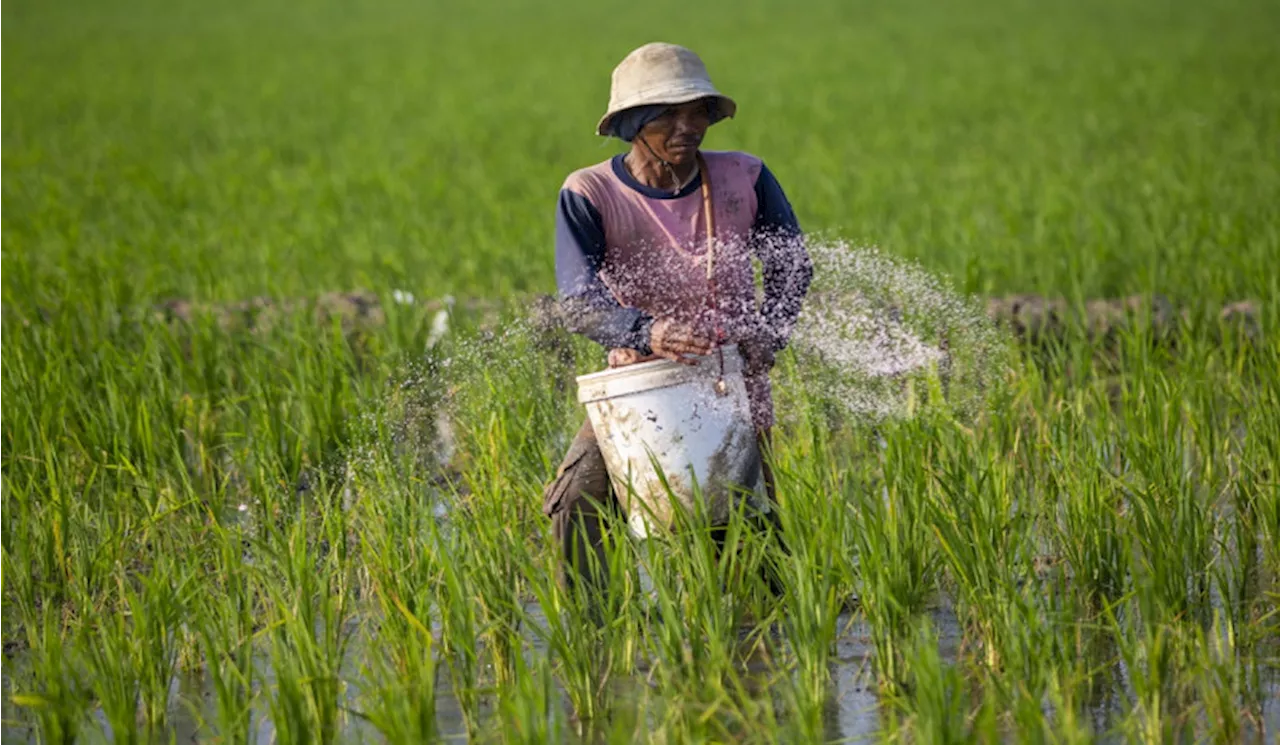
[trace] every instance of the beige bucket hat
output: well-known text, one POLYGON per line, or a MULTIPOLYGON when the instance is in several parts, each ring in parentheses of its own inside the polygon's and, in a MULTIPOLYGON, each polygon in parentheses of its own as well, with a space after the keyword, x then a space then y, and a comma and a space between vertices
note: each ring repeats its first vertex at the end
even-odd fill
POLYGON ((736 104, 731 98, 720 93, 713 85, 704 64, 697 54, 687 48, 672 44, 656 42, 639 47, 624 58, 613 71, 608 109, 597 126, 597 135, 609 135, 611 121, 620 111, 640 106, 662 104, 676 105, 708 97, 718 99, 717 119, 735 116, 736 104))

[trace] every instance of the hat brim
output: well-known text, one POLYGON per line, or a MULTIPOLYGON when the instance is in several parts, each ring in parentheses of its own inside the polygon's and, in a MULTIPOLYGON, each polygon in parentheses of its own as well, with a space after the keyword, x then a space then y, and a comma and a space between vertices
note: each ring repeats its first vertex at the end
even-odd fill
POLYGON ((624 111, 641 106, 656 105, 678 105, 705 98, 712 98, 717 100, 716 116, 710 124, 714 124, 726 118, 733 118, 736 113, 736 103, 733 99, 718 92, 700 88, 677 93, 672 93, 656 96, 639 95, 624 103, 610 109, 598 122, 596 134, 600 136, 609 136, 611 122, 616 116, 624 111))

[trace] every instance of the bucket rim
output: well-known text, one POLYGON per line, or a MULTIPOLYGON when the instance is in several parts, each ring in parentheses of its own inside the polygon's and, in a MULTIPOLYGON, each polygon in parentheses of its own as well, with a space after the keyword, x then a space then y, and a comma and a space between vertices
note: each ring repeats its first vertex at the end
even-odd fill
MULTIPOLYGON (((716 352, 709 355, 697 356, 689 355, 691 359, 698 360, 696 365, 685 365, 663 358, 616 367, 611 367, 587 374, 576 376, 575 381, 580 384, 597 384, 608 380, 624 378, 657 370, 669 369, 674 370, 697 370, 716 361, 716 352)), ((738 361, 737 345, 727 344, 720 348, 726 356, 727 366, 738 361)), ((739 366, 734 366, 733 370, 740 370, 739 366)))
MULTIPOLYGON (((649 381, 642 390, 657 390, 708 378, 719 365, 715 354, 695 357, 697 365, 685 365, 665 359, 652 360, 577 376, 578 402, 585 404, 639 391, 621 392, 618 387, 627 387, 627 382, 648 377, 649 381)), ((735 345, 725 345, 725 375, 741 377, 743 373, 741 358, 735 345)))

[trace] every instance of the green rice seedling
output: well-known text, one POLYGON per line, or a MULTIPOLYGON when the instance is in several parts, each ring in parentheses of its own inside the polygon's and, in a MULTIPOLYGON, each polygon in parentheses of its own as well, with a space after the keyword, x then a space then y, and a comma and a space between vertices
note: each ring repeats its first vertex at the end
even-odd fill
POLYGON ((1126 669, 1133 698, 1131 709, 1120 726, 1128 738, 1138 742, 1159 743, 1192 736, 1191 722, 1187 714, 1189 710, 1188 682, 1184 676, 1193 669, 1188 654, 1191 647, 1187 642, 1188 625, 1158 625, 1128 621, 1122 625, 1109 610, 1111 624, 1117 636, 1117 645, 1126 669))
POLYGON ((255 697, 253 687, 255 644, 254 628, 257 612, 249 568, 245 566, 242 555, 243 535, 240 530, 215 527, 212 532, 219 547, 213 566, 219 579, 211 592, 193 602, 194 625, 200 639, 204 662, 204 673, 213 690, 216 732, 219 739, 232 745, 247 744, 253 740, 252 716, 255 697))
POLYGON ((112 740, 127 743, 141 743, 145 738, 139 723, 139 705, 142 671, 135 666, 134 650, 127 616, 122 607, 109 614, 103 614, 94 630, 85 632, 91 636, 87 646, 88 665, 91 671, 93 690, 112 740))
POLYGON ((651 742, 660 742, 669 741, 668 733, 662 728, 653 710, 657 703, 641 682, 637 680, 634 696, 627 697, 626 705, 615 708, 605 723, 595 731, 594 740, 612 745, 622 745, 646 739, 651 742))
MULTIPOLYGON (((936 489, 930 497, 929 517, 958 593, 960 613, 978 643, 976 672, 984 687, 983 706, 996 707, 991 714, 1027 739, 1054 740, 1055 725, 1046 715, 1045 700, 1055 689, 1064 704, 1074 706, 1076 692, 1062 688, 1069 681, 1087 679, 1098 662, 1093 658, 1096 634, 1086 623, 1094 600, 1073 588, 1068 568, 1036 567, 1036 536, 1030 529, 1042 508, 1035 473, 1042 466, 1018 468, 1016 459, 1022 447, 1028 458, 1039 459, 1041 452, 1034 443, 1019 444, 1016 429, 997 426, 974 437, 964 434, 943 440, 936 489), (968 447, 956 447, 950 443, 967 443, 968 447)), ((1065 721, 1075 720, 1077 710, 1057 714, 1065 721)))
POLYGON ((1060 568, 1042 576, 1039 584, 1007 589, 1003 596, 991 599, 1001 615, 998 656, 1001 662, 999 669, 984 669, 978 676, 988 702, 998 707, 997 721, 1024 742, 1081 742, 1093 740, 1092 728, 1081 720, 1090 681, 1111 663, 1101 658, 1100 649, 1104 631, 1089 621, 1092 604, 1070 588, 1070 578, 1060 568))
POLYGON ((692 510, 676 507, 670 529, 651 534, 644 556, 644 567, 653 584, 649 594, 654 617, 649 621, 644 638, 654 665, 651 674, 665 703, 662 720, 691 737, 730 738, 742 724, 752 720, 755 710, 738 665, 748 656, 769 652, 762 638, 771 617, 752 617, 750 610, 764 607, 754 599, 766 591, 765 556, 771 550, 768 533, 749 524, 749 508, 743 500, 730 514, 718 547, 701 499, 695 496, 692 510))
MULTIPOLYGON (((714 536, 703 500, 695 485, 692 511, 672 495, 674 515, 669 527, 652 526, 642 546, 622 537, 628 535, 623 517, 607 513, 611 527, 606 544, 609 578, 607 592, 587 582, 572 582, 565 587, 543 579, 539 595, 552 633, 547 641, 561 651, 559 663, 577 674, 579 683, 565 685, 570 699, 584 699, 613 672, 598 665, 602 662, 629 670, 638 652, 646 652, 651 665, 648 678, 655 682, 664 703, 654 714, 677 732, 715 732, 719 738, 744 719, 746 689, 734 666, 741 657, 762 651, 759 626, 751 627, 749 609, 762 610, 758 600, 764 589, 765 536, 756 528, 748 529, 745 501, 739 501, 727 524, 714 529, 720 536, 714 536), (575 616, 596 629, 594 636, 573 638, 582 632, 564 624, 575 616), (640 594, 642 575, 648 578, 648 587, 640 594)), ((665 478, 656 462, 660 480, 665 478)))
POLYGON ((1029 565, 1034 551, 1026 526, 1031 523, 1026 493, 1020 490, 1010 461, 995 456, 990 444, 980 439, 975 442, 962 432, 948 438, 945 430, 940 445, 935 487, 929 490, 928 515, 945 563, 957 589, 962 614, 982 644, 986 664, 995 669, 1008 662, 999 658, 1007 634, 1013 632, 1009 622, 1018 615, 1014 608, 1022 601, 1016 588, 1031 576, 1029 565))
POLYGON ((1223 526, 1219 540, 1218 556, 1213 573, 1224 603, 1237 625, 1247 624, 1255 619, 1260 607, 1260 594, 1263 578, 1262 556, 1264 552, 1259 540, 1264 532, 1260 525, 1259 504, 1263 499, 1248 481, 1248 477, 1233 478, 1224 512, 1228 512, 1229 526, 1223 526))
POLYGON ((501 522, 487 520, 473 512, 471 516, 472 530, 460 533, 458 560, 466 563, 472 602, 479 606, 480 642, 489 658, 489 666, 494 684, 500 686, 509 682, 514 672, 515 659, 520 656, 521 644, 520 637, 522 594, 522 573, 516 560, 522 553, 524 542, 512 536, 509 526, 501 522))
POLYGON ((1241 388, 1239 377, 1217 374, 1235 352, 1229 347, 1206 347, 1186 351, 1188 359, 1180 363, 1204 369, 1224 382, 1214 386, 1198 383, 1188 387, 1183 402, 1187 433, 1187 469, 1195 480, 1207 510, 1213 563, 1209 571, 1211 585, 1215 585, 1220 604, 1233 615, 1237 626, 1247 628, 1253 619, 1260 582, 1260 531, 1256 509, 1257 496, 1240 477, 1240 462, 1244 453, 1241 440, 1253 438, 1253 434, 1238 429, 1245 421, 1241 398, 1251 394, 1241 388))
POLYGON ((824 737, 824 716, 830 690, 830 658, 839 628, 838 619, 854 589, 852 497, 834 471, 809 470, 802 476, 790 474, 787 469, 774 467, 781 501, 785 500, 786 508, 780 514, 781 540, 786 546, 776 561, 784 595, 777 613, 787 640, 785 652, 789 660, 794 723, 798 736, 810 741, 824 737))
POLYGON ((522 654, 517 655, 513 663, 514 670, 509 683, 498 691, 497 724, 500 728, 499 737, 503 742, 533 745, 543 743, 564 742, 566 734, 561 717, 549 657, 538 655, 529 663, 522 654))
POLYGON ((548 344, 518 310, 507 310, 493 319, 501 332, 462 337, 443 346, 440 353, 446 356, 444 381, 454 389, 446 414, 471 426, 460 428, 458 448, 462 456, 459 465, 477 496, 506 490, 519 497, 500 501, 503 507, 511 510, 523 521, 532 520, 531 510, 536 509, 538 490, 529 490, 521 480, 532 476, 539 482, 563 453, 548 447, 549 442, 564 434, 568 418, 580 422, 580 409, 570 404, 565 355, 575 352, 563 339, 547 349, 548 344))
MULTIPOLYGON (((1223 431, 1223 440, 1215 455, 1226 472, 1217 511, 1214 566, 1211 572, 1217 599, 1213 613, 1213 626, 1203 631, 1208 635, 1198 641, 1204 678, 1215 678, 1220 686, 1205 690, 1202 696, 1207 708, 1212 694, 1220 707, 1223 703, 1222 694, 1228 691, 1239 695, 1234 705, 1242 712, 1255 712, 1260 708, 1263 695, 1257 647, 1272 630, 1264 620, 1266 605, 1263 589, 1266 585, 1265 551, 1259 540, 1266 540, 1259 508, 1267 499, 1252 480, 1249 468, 1243 465, 1249 449, 1245 443, 1236 443, 1229 423, 1246 418, 1239 409, 1238 392, 1234 391, 1219 426, 1223 431), (1229 661, 1233 670, 1224 668, 1229 661)), ((1235 721, 1230 711, 1219 716, 1226 725, 1235 721)), ((1252 438, 1253 433, 1246 429, 1243 438, 1252 438)))
POLYGON ((440 645, 452 684, 452 692, 458 703, 468 731, 468 736, 474 737, 480 730, 481 681, 480 676, 480 638, 482 623, 470 589, 469 577, 465 574, 465 563, 452 559, 464 545, 456 535, 442 536, 437 528, 432 527, 431 534, 437 552, 446 559, 440 562, 436 588, 440 625, 440 645))
POLYGON ((1265 735, 1260 705, 1256 695, 1250 693, 1250 686, 1245 667, 1248 663, 1238 647, 1237 632, 1228 614, 1216 611, 1214 622, 1208 631, 1196 628, 1194 642, 1196 688, 1203 716, 1200 738, 1221 744, 1242 742, 1248 739, 1263 742, 1265 735))
POLYGON ((518 325, 503 336, 506 346, 479 343, 459 358, 463 369, 456 369, 462 387, 449 413, 457 420, 475 422, 478 426, 464 430, 458 449, 463 458, 462 481, 467 491, 452 498, 451 511, 460 528, 449 533, 446 550, 455 565, 444 568, 442 591, 455 607, 444 609, 444 631, 452 641, 451 667, 455 685, 470 687, 473 691, 459 695, 466 711, 475 709, 480 678, 470 678, 466 667, 474 665, 477 674, 480 654, 488 657, 495 687, 509 685, 516 658, 521 654, 520 628, 524 622, 523 582, 533 558, 529 553, 532 496, 538 494, 546 459, 543 448, 545 437, 538 434, 558 419, 546 398, 516 392, 532 390, 541 379, 541 357, 526 347, 528 336, 518 325), (462 602, 475 607, 464 612, 462 602), (475 634, 475 639, 462 639, 464 634, 475 634))
POLYGON ((103 522, 128 523, 128 516, 101 516, 87 499, 76 499, 77 487, 82 493, 94 495, 109 490, 103 468, 86 464, 83 457, 58 452, 52 441, 41 438, 50 447, 34 460, 29 472, 5 477, 4 496, 12 502, 4 509, 6 533, 12 539, 5 544, 17 566, 30 566, 30 572, 10 572, 10 581, 6 586, 6 602, 15 602, 25 612, 46 606, 69 607, 87 601, 91 605, 111 585, 115 567, 122 559, 119 532, 104 538, 103 522))
POLYGON ((1053 545, 1069 569, 1072 587, 1095 609, 1119 599, 1128 589, 1130 562, 1126 505, 1122 488, 1107 473, 1114 456, 1111 431, 1090 422, 1091 412, 1096 410, 1078 398, 1064 416, 1056 417, 1048 448, 1051 459, 1045 488, 1051 491, 1053 545))
MULTIPOLYGON (((775 709, 781 704, 763 693, 771 685, 786 685, 780 678, 770 676, 754 683, 747 672, 733 671, 724 676, 714 688, 699 687, 694 681, 678 681, 671 677, 655 676, 654 692, 649 700, 655 702, 650 710, 645 711, 646 722, 638 735, 632 735, 632 740, 639 738, 659 742, 695 742, 702 743, 725 742, 765 743, 784 738, 789 730, 803 731, 808 725, 793 726, 794 722, 784 719, 785 714, 775 709)), ((611 742, 626 740, 611 730, 611 742)))
POLYGON ((189 568, 172 564, 172 558, 161 558, 148 574, 138 577, 139 588, 124 587, 124 607, 129 616, 128 633, 134 650, 128 663, 139 675, 139 693, 143 720, 150 734, 165 731, 170 705, 170 691, 176 671, 181 641, 180 623, 187 617, 196 584, 189 568))
POLYGON ((60 609, 48 606, 37 613, 24 609, 24 614, 30 665, 29 682, 21 683, 10 699, 15 705, 34 714, 39 742, 51 744, 75 743, 86 723, 91 705, 92 692, 77 660, 73 656, 77 639, 64 627, 60 609))
POLYGON ((1271 341, 1259 355, 1259 370, 1254 377, 1255 382, 1243 403, 1243 440, 1240 449, 1237 489, 1238 501, 1245 503, 1237 507, 1239 517, 1247 515, 1256 521, 1261 563, 1260 570, 1273 585, 1280 579, 1280 489, 1275 485, 1280 468, 1280 423, 1271 414, 1280 403, 1280 375, 1275 372, 1280 365, 1280 342, 1271 341))
POLYGON ((360 667, 360 713, 390 743, 432 742, 438 735, 436 711, 438 665, 433 613, 442 562, 451 558, 439 553, 433 500, 437 497, 416 483, 412 467, 417 457, 409 457, 410 466, 402 469, 398 454, 389 448, 374 449, 387 441, 379 439, 361 446, 365 456, 356 461, 353 487, 358 493, 355 507, 365 585, 359 595, 370 599, 363 623, 365 652, 360 667))
MULTIPOLYGON (((795 663, 795 681, 796 715, 806 722, 805 731, 809 737, 818 737, 824 724, 822 718, 830 688, 830 655, 838 630, 838 617, 844 606, 835 585, 804 579, 791 585, 783 623, 789 638, 788 648, 795 663)), ((817 564, 809 568, 815 574, 805 574, 806 579, 813 577, 827 567, 817 564)))
POLYGON ((1044 741, 1062 745, 1086 745, 1095 741, 1095 734, 1091 725, 1082 720, 1082 703, 1079 697, 1079 691, 1087 686, 1088 671, 1057 668, 1051 675, 1045 697, 1045 701, 1052 711, 1048 717, 1042 717, 1044 725, 1044 741))
POLYGON ((135 577, 119 576, 117 580, 118 593, 111 604, 101 611, 95 625, 86 629, 92 640, 89 646, 89 661, 93 676, 93 686, 110 729, 112 739, 133 742, 156 736, 165 730, 170 706, 170 690, 177 667, 179 623, 185 616, 190 600, 190 575, 184 576, 171 558, 160 557, 146 574, 135 577))
POLYGON ((361 716, 372 724, 383 738, 390 743, 412 743, 433 742, 438 736, 436 717, 436 673, 435 644, 430 630, 424 622, 431 620, 426 616, 419 618, 404 601, 391 597, 382 602, 390 606, 375 630, 368 634, 370 646, 367 658, 361 666, 361 716))
POLYGON ((267 694, 267 703, 278 740, 286 742, 333 742, 338 737, 344 716, 342 709, 343 683, 340 674, 351 632, 347 627, 350 601, 345 553, 345 531, 340 511, 324 509, 317 519, 300 512, 286 534, 272 531, 262 549, 267 562, 258 577, 259 591, 269 601, 266 630, 271 674, 260 679, 267 694), (321 538, 329 545, 323 554, 318 544, 321 538), (312 534, 311 526, 319 522, 320 534, 312 534))
POLYGON ((547 444, 564 423, 563 401, 554 388, 562 382, 564 361, 540 348, 537 334, 525 318, 507 313, 501 315, 502 333, 495 339, 466 337, 443 348, 454 393, 443 415, 468 426, 458 428, 459 492, 451 502, 451 518, 466 526, 450 537, 451 551, 467 578, 468 601, 477 605, 478 648, 489 660, 495 686, 507 685, 521 647, 520 630, 524 621, 524 579, 533 569, 534 557, 528 547, 540 543, 542 521, 537 498, 555 453, 548 452, 547 444))
POLYGON ((525 579, 537 603, 537 617, 532 608, 523 610, 528 628, 545 642, 550 653, 554 671, 573 710, 575 720, 594 727, 611 715, 613 708, 613 683, 619 676, 631 673, 642 650, 642 624, 645 620, 638 573, 641 562, 640 550, 627 535, 625 522, 603 509, 606 522, 603 549, 608 572, 598 565, 598 557, 591 551, 585 557, 588 576, 602 576, 603 582, 563 581, 558 557, 538 562, 527 556, 522 562, 525 579))
POLYGON ((999 737, 995 721, 995 708, 988 699, 981 699, 975 708, 971 702, 971 695, 960 668, 942 659, 938 649, 937 637, 927 619, 920 619, 912 635, 904 657, 907 683, 891 699, 895 711, 904 716, 901 722, 890 720, 887 735, 909 738, 911 742, 948 743, 967 743, 996 741, 999 737))
MULTIPOLYGON (((539 557, 526 548, 508 547, 516 555, 529 590, 539 604, 522 607, 526 626, 547 645, 553 670, 571 706, 576 726, 596 732, 614 715, 614 683, 636 671, 637 662, 646 649, 644 624, 658 622, 643 589, 641 575, 650 546, 635 540, 620 513, 596 504, 603 526, 602 556, 586 551, 585 576, 599 578, 591 580, 567 579, 562 557, 554 551, 539 557)), ((546 543, 540 534, 534 546, 546 543)))
POLYGON ((1138 549, 1133 553, 1134 572, 1144 590, 1137 595, 1144 602, 1143 615, 1151 623, 1182 618, 1205 622, 1209 608, 1209 585, 1214 519, 1200 485, 1184 470, 1183 429, 1180 412, 1174 410, 1180 396, 1161 372, 1152 371, 1149 379, 1140 378, 1133 395, 1144 399, 1125 410, 1138 420, 1129 422, 1122 443, 1132 475, 1125 480, 1133 513, 1132 536, 1138 549))
POLYGON ((740 561, 759 567, 760 553, 752 556, 745 526, 745 504, 731 511, 728 523, 724 526, 723 551, 715 544, 705 506, 695 490, 692 510, 685 509, 674 496, 671 501, 674 508, 671 527, 657 530, 648 538, 643 565, 652 582, 650 597, 659 622, 649 625, 651 649, 663 670, 679 678, 715 681, 720 673, 729 671, 734 657, 733 642, 745 618, 745 603, 741 602, 751 578, 738 568, 740 561))
POLYGON ((927 519, 925 494, 928 487, 928 473, 919 467, 914 446, 916 429, 906 425, 900 429, 889 432, 884 440, 883 480, 873 479, 870 473, 856 479, 852 501, 853 536, 857 553, 859 588, 859 607, 869 625, 875 651, 874 661, 878 682, 891 692, 904 682, 901 661, 908 632, 914 627, 914 617, 924 611, 936 591, 939 558, 935 536, 927 519))
POLYGON ((466 525, 457 532, 450 557, 465 567, 471 602, 478 606, 480 642, 489 658, 494 684, 500 686, 510 683, 516 658, 520 655, 524 567, 531 559, 528 552, 529 536, 522 519, 522 495, 539 493, 538 482, 525 480, 526 469, 521 469, 509 460, 505 444, 514 439, 505 432, 510 424, 503 418, 491 415, 476 439, 490 443, 482 451, 470 450, 471 466, 464 475, 471 495, 453 499, 458 521, 466 525))

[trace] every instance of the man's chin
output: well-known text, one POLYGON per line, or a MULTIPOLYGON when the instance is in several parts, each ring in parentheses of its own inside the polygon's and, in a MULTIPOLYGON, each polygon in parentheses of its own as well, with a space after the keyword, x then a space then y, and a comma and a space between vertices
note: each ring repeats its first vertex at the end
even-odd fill
POLYGON ((673 148, 668 153, 668 161, 673 164, 678 165, 688 165, 694 163, 696 159, 698 148, 695 146, 686 148, 673 148))

